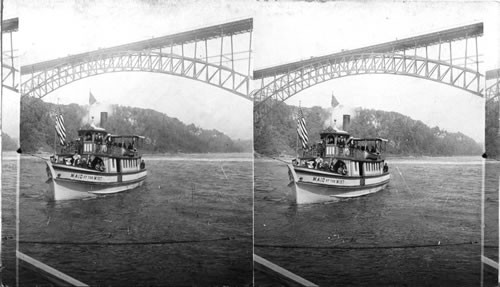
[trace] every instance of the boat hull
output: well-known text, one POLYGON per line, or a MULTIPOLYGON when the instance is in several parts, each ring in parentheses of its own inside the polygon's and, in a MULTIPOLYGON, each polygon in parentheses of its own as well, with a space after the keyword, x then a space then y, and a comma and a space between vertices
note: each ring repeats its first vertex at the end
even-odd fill
POLYGON ((111 194, 133 189, 142 185, 147 175, 147 170, 143 169, 136 172, 126 173, 111 173, 109 174, 87 169, 69 166, 53 165, 48 160, 47 165, 49 179, 46 181, 49 185, 49 190, 47 196, 49 200, 64 200, 79 199, 99 196, 97 195, 111 194))
POLYGON ((362 177, 353 177, 338 175, 333 175, 332 173, 311 169, 296 167, 292 165, 288 165, 290 180, 289 186, 292 190, 292 196, 296 204, 301 204, 316 203, 334 201, 344 198, 358 197, 377 192, 385 188, 388 184, 390 180, 390 173, 385 173, 378 175, 362 177))

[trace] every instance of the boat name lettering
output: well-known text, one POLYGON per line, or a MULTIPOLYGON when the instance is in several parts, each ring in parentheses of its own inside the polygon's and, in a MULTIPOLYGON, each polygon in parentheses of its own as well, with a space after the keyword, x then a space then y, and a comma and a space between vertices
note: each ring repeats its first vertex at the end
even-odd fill
POLYGON ((102 176, 88 175, 76 173, 71 173, 70 176, 70 178, 84 180, 91 180, 102 181, 102 176))
POLYGON ((312 181, 315 182, 326 183, 339 184, 343 184, 344 182, 344 180, 342 179, 335 179, 331 178, 319 177, 313 176, 312 181))

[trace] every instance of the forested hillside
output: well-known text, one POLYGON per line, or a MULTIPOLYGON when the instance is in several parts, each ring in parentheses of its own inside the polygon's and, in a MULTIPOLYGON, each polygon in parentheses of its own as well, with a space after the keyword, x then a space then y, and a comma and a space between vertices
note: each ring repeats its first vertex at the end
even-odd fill
POLYGON ((499 105, 497 101, 493 100, 488 100, 486 103, 486 107, 485 122, 486 120, 485 129, 485 147, 488 157, 493 158, 499 158, 500 156, 499 150, 500 146, 499 127, 499 105))
MULTIPOLYGON (((481 146, 473 140, 461 133, 450 133, 437 127, 431 128, 421 122, 398 113, 366 109, 358 109, 355 115, 351 116, 351 123, 348 131, 355 137, 380 137, 388 139, 387 153, 393 155, 417 155, 440 156, 463 155, 479 155, 483 152, 481 146)), ((296 134, 297 123, 296 121, 297 107, 282 104, 271 113, 262 118, 255 126, 254 135, 254 147, 256 152, 268 155, 276 155, 282 153, 294 154, 297 139, 296 134)), ((302 108, 307 124, 310 142, 319 141, 319 131, 325 128, 324 124, 329 122, 330 115, 329 111, 320 107, 302 108)), ((338 123, 338 127, 342 128, 342 123, 338 123)))
MULTIPOLYGON (((176 152, 195 153, 218 152, 247 152, 251 151, 250 141, 234 141, 226 135, 219 131, 202 129, 192 124, 186 125, 176 118, 172 118, 162 113, 149 109, 126 107, 114 105, 103 128, 114 134, 138 134, 147 138, 143 147, 144 152, 176 152)), ((64 117, 68 140, 77 138, 77 130, 87 121, 85 108, 76 104, 64 105, 57 107, 53 104, 44 102, 42 100, 30 97, 23 97, 21 101, 21 116, 20 137, 21 147, 24 151, 33 152, 41 149, 49 151, 53 150, 55 134, 54 129, 54 111, 60 110, 64 117)))
POLYGON ((13 151, 17 150, 18 146, 17 140, 14 139, 9 136, 8 134, 4 133, 2 135, 2 150, 5 151, 13 151))

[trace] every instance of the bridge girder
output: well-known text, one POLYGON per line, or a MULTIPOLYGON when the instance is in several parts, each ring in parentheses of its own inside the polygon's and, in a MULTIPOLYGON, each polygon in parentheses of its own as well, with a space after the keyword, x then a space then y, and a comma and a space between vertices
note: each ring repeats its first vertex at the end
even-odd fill
POLYGON ((1 29, 2 31, 1 35, 2 39, 1 55, 2 55, 1 63, 2 69, 2 87, 6 88, 15 92, 18 92, 18 80, 17 73, 20 71, 15 67, 17 66, 14 46, 13 33, 18 31, 18 18, 14 18, 8 19, 2 21, 1 29), (8 41, 4 41, 5 38, 8 41))
POLYGON ((445 84, 467 91, 483 98, 484 85, 480 67, 480 57, 477 38, 483 35, 483 23, 465 26, 361 48, 309 59, 254 71, 254 79, 260 79, 260 88, 253 91, 251 95, 255 104, 255 112, 257 116, 264 115, 277 104, 284 101, 303 90, 326 81, 347 76, 369 74, 386 74, 410 76, 445 84))
POLYGON ((280 101, 284 101, 301 91, 320 83, 337 78, 356 75, 369 74, 389 74, 410 76, 439 82, 465 90, 481 96, 482 92, 480 82, 481 74, 475 70, 453 65, 443 61, 432 60, 420 57, 396 54, 362 54, 337 59, 320 64, 307 66, 278 77, 263 87, 252 94, 257 106, 272 98, 280 101))
POLYGON ((491 70, 486 72, 486 83, 487 81, 485 92, 486 100, 489 101, 494 100, 498 100, 499 97, 500 99, 500 69, 495 69, 497 70, 491 70))
POLYGON ((305 66, 316 65, 325 61, 338 59, 361 54, 375 53, 379 54, 384 53, 392 53, 404 51, 409 51, 418 48, 434 46, 470 38, 476 38, 483 35, 483 22, 473 24, 421 35, 397 40, 369 46, 355 49, 347 50, 340 52, 308 59, 256 70, 254 72, 253 79, 261 79, 287 73, 305 66))
POLYGON ((248 99, 249 80, 248 76, 237 72, 227 67, 205 62, 198 59, 190 58, 181 55, 151 52, 136 52, 133 51, 99 56, 92 59, 88 59, 84 62, 59 66, 42 72, 37 73, 22 85, 22 92, 23 96, 36 96, 41 98, 53 91, 75 81, 86 78, 106 73, 131 71, 160 73, 178 76, 207 83, 238 95, 248 99))
POLYGON ((159 73, 173 75, 204 82, 250 100, 250 74, 252 30, 252 18, 157 38, 89 52, 34 64, 21 67, 21 73, 23 80, 21 87, 21 96, 36 96, 41 98, 51 92, 80 79, 102 74, 115 72, 138 71, 159 73), (244 37, 240 50, 235 48, 233 36, 244 37))

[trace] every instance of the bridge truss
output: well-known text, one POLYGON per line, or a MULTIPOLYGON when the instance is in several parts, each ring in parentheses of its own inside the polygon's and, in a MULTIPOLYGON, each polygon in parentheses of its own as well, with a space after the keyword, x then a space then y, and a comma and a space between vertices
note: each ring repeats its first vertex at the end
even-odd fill
POLYGON ((495 69, 497 70, 491 70, 486 72, 486 87, 485 92, 486 100, 488 101, 493 100, 497 100, 500 96, 500 69, 495 69))
MULTIPOLYGON (((497 277, 497 282, 500 282, 499 262, 499 240, 500 236, 499 231, 499 210, 500 206, 497 201, 499 194, 499 176, 498 169, 494 161, 485 161, 484 166, 482 208, 481 249, 482 273, 485 265, 496 269, 497 277), (498 204, 492 204, 492 199, 498 204)), ((486 83, 485 94, 486 99, 485 104, 485 150, 488 158, 500 159, 500 69, 487 71, 485 74, 486 83)))
POLYGON ((21 67, 22 82, 21 87, 22 96, 35 96, 41 98, 59 88, 81 79, 106 73, 136 71, 160 73, 178 76, 203 82, 220 88, 250 100, 250 74, 253 19, 247 19, 166 36, 70 56, 58 59, 42 62, 21 67))
POLYGON ((384 43, 309 59, 254 71, 254 80, 260 80, 260 88, 252 92, 256 109, 264 109, 264 113, 274 104, 282 102, 303 90, 326 81, 347 76, 367 74, 389 74, 410 76, 442 83, 482 96, 483 90, 481 80, 480 66, 482 56, 479 52, 478 37, 483 36, 483 22, 469 25, 384 43))
POLYGON ((2 39, 1 51, 2 57, 1 64, 2 62, 2 87, 6 88, 15 92, 18 92, 18 80, 16 76, 19 70, 15 68, 17 65, 17 56, 14 54, 18 51, 14 49, 14 44, 13 33, 18 32, 18 18, 13 18, 1 21, 2 39))

